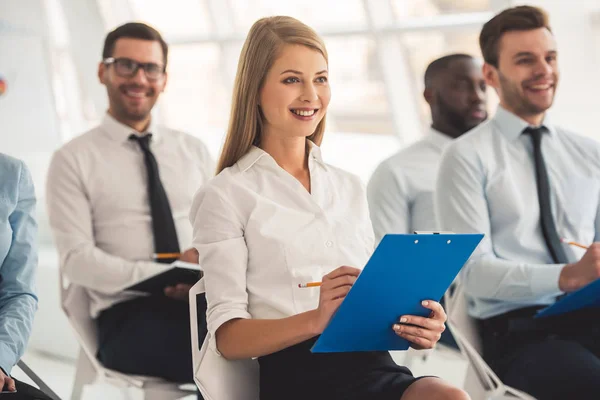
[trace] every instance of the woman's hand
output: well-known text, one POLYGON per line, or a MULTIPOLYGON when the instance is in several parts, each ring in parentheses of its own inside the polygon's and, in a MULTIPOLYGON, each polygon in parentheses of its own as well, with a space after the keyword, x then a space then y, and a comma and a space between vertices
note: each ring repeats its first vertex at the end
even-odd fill
POLYGON ((5 391, 16 392, 16 388, 15 381, 9 376, 5 374, 3 370, 0 369, 0 391, 5 391))
POLYGON ((321 334, 329 322, 334 313, 338 308, 361 272, 362 271, 356 268, 347 266, 343 266, 336 269, 323 277, 320 289, 319 305, 315 312, 315 333, 321 334))
POLYGON ((434 347, 441 337, 442 332, 444 332, 447 318, 446 314, 442 306, 437 302, 429 300, 422 302, 422 305, 432 311, 429 317, 422 317, 409 315, 400 317, 399 323, 393 326, 395 333, 399 336, 411 342, 411 347, 418 349, 430 349, 434 347))

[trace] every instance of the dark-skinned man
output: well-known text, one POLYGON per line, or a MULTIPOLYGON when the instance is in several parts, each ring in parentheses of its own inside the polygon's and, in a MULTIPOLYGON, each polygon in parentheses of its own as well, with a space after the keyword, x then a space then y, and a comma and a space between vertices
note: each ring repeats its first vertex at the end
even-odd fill
POLYGON ((486 119, 486 86, 479 62, 471 56, 463 54, 451 54, 433 61, 426 69, 424 96, 431 109, 432 124, 425 138, 400 151, 380 164, 373 174, 368 185, 368 197, 371 217, 377 243, 387 233, 411 233, 415 231, 431 231, 438 230, 433 208, 433 193, 438 165, 443 149, 454 139, 475 127, 486 119))
MULTIPOLYGON (((416 231, 434 231, 439 230, 433 206, 433 194, 439 161, 446 146, 454 139, 475 127, 487 118, 486 103, 486 85, 479 61, 466 54, 451 54, 435 60, 427 67, 424 78, 425 87, 424 96, 431 109, 432 124, 425 138, 400 151, 380 164, 373 174, 367 187, 370 212, 377 243, 388 233, 412 233, 416 231)), ((440 342, 454 348, 459 348, 447 329, 442 335, 440 342)))

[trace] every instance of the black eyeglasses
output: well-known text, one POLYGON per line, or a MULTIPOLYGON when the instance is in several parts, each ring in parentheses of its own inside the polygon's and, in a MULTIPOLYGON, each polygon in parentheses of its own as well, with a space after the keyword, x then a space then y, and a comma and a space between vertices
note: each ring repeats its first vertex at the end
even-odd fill
POLYGON ((103 60, 104 65, 114 65, 115 72, 121 77, 130 78, 136 75, 141 67, 144 71, 145 75, 148 80, 156 80, 163 76, 165 70, 164 66, 154 63, 143 63, 127 58, 116 58, 110 57, 103 60))

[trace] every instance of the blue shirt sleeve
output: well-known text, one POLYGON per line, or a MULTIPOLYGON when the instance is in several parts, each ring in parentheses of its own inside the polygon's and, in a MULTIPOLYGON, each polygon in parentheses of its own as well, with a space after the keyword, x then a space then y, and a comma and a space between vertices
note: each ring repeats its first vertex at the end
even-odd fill
POLYGON ((32 178, 25 164, 21 162, 16 206, 8 216, 10 226, 12 230, 12 238, 9 250, 0 269, 0 367, 8 374, 23 354, 30 335, 34 315, 37 308, 37 298, 34 292, 34 277, 37 264, 37 224, 34 216, 36 200, 32 178))

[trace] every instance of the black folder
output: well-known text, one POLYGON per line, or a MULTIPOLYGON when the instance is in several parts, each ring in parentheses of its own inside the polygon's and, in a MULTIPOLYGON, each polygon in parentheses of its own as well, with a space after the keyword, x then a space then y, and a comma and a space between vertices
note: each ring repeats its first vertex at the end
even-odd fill
POLYGON ((152 276, 125 289, 128 291, 142 292, 154 295, 164 295, 164 289, 169 286, 174 286, 178 284, 185 284, 194 285, 199 281, 203 274, 199 265, 178 261, 171 264, 171 268, 165 271, 152 276))

